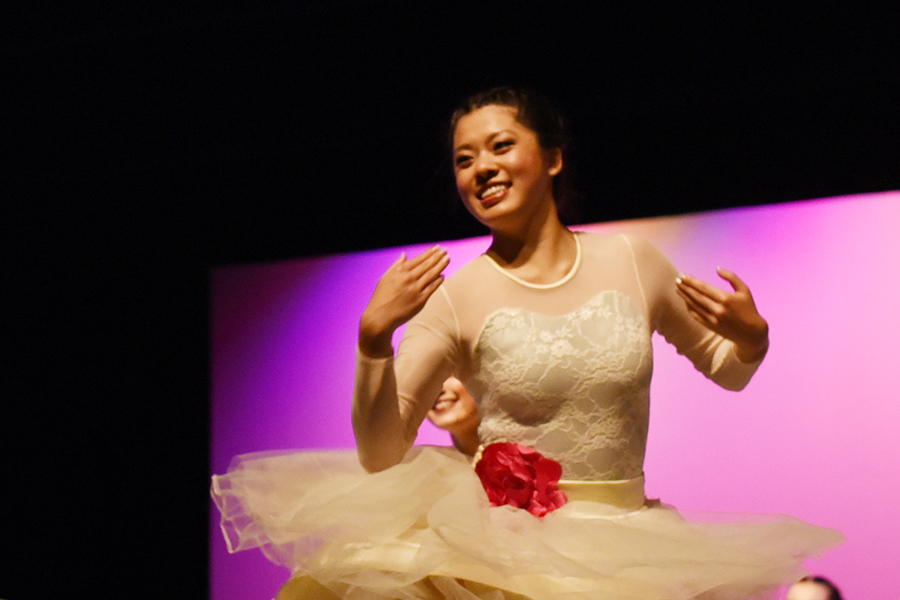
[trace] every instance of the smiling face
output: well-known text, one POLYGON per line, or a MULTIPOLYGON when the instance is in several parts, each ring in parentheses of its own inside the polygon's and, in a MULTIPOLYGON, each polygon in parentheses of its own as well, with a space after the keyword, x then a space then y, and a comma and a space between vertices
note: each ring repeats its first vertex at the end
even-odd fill
POLYGON ((474 110, 458 120, 453 134, 454 164, 458 192, 468 210, 481 222, 494 230, 510 226, 520 226, 543 211, 555 209, 552 191, 552 180, 562 169, 561 152, 557 149, 542 149, 535 133, 517 120, 517 109, 509 106, 489 105, 474 110))
POLYGON ((467 427, 477 427, 478 417, 476 402, 457 378, 450 377, 443 382, 441 392, 428 415, 429 419, 438 427, 453 431, 467 427))

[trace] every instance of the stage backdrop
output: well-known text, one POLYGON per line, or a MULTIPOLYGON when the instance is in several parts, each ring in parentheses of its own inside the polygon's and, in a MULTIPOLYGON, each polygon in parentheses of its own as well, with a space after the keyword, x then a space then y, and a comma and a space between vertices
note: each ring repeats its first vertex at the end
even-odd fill
MULTIPOLYGON (((900 393, 895 380, 900 364, 900 195, 895 192, 576 227, 599 233, 630 232, 649 238, 684 272, 715 282, 717 265, 736 271, 749 285, 771 328, 771 349, 752 383, 741 394, 725 391, 708 381, 659 337, 655 336, 655 370, 651 395, 651 427, 645 468, 648 494, 685 509, 785 513, 844 532, 848 542, 807 567, 838 582, 848 599, 899 600, 900 590, 897 563, 900 552, 900 393)), ((224 473, 233 455, 262 450, 354 447, 349 416, 357 325, 377 278, 403 251, 412 256, 426 247, 420 246, 266 264, 216 268, 211 279, 212 375, 211 472, 224 473)), ((211 599, 216 600, 269 600, 289 574, 286 569, 269 564, 257 550, 228 555, 211 503, 211 599)), ((487 237, 443 243, 452 258, 449 273, 486 249, 487 237)), ((426 423, 418 443, 449 444, 447 435, 426 423)))

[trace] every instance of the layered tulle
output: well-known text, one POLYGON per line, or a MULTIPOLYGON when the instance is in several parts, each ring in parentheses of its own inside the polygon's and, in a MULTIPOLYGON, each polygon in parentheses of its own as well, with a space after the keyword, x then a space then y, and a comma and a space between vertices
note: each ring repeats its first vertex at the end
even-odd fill
POLYGON ((401 464, 374 475, 363 472, 353 451, 248 454, 236 458, 226 475, 213 477, 212 494, 222 513, 222 526, 230 551, 259 547, 270 559, 291 569, 296 585, 286 587, 280 598, 309 598, 313 588, 346 600, 449 598, 495 600, 509 599, 672 600, 695 598, 745 599, 759 597, 804 575, 800 562, 841 542, 841 534, 784 516, 708 515, 689 521, 672 508, 650 501, 636 511, 603 502, 579 500, 585 493, 574 493, 567 504, 541 518, 509 506, 492 506, 469 462, 452 448, 414 448, 401 464))

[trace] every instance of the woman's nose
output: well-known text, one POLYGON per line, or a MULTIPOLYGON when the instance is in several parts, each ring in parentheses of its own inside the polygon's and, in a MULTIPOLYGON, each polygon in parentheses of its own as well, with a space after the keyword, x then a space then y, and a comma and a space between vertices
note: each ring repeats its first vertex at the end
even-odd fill
POLYGON ((476 157, 475 168, 476 179, 480 182, 485 182, 492 178, 497 173, 498 169, 495 161, 490 156, 476 157))

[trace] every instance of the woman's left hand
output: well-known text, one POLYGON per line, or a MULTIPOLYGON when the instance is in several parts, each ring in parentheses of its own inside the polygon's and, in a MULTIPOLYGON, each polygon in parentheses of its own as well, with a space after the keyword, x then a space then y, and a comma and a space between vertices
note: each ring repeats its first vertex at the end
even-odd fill
POLYGON ((735 273, 719 268, 718 275, 729 282, 734 291, 728 293, 689 275, 681 275, 676 280, 677 292, 684 299, 688 312, 699 322, 713 331, 734 342, 736 355, 742 362, 753 362, 762 358, 765 354, 768 347, 768 325, 757 310, 748 286, 735 273))

